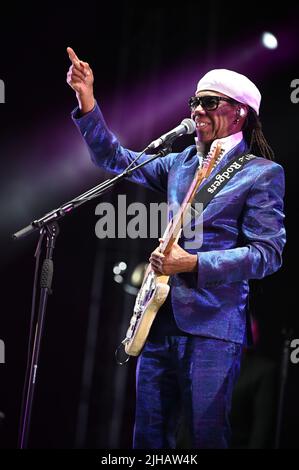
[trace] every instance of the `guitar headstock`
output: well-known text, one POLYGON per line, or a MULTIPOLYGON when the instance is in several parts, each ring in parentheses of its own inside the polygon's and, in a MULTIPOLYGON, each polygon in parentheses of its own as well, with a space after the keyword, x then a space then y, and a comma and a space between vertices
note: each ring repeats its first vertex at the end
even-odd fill
POLYGON ((223 151, 220 141, 215 146, 213 146, 207 156, 207 158, 203 165, 204 175, 205 179, 209 176, 213 169, 219 157, 223 151))

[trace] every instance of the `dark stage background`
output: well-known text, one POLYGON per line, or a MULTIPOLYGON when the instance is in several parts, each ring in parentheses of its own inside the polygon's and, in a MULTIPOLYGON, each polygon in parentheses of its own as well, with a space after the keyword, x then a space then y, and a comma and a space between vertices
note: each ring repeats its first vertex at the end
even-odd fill
MULTIPOLYGON (((75 94, 65 82, 69 64, 66 47, 72 46, 81 59, 89 62, 95 74, 95 93, 110 127, 127 147, 138 150, 188 116, 187 100, 194 92, 197 80, 211 68, 230 68, 248 75, 259 87, 263 96, 261 114, 265 133, 286 173, 286 223, 288 239, 284 254, 284 266, 279 272, 258 283, 253 283, 252 309, 260 324, 260 352, 274 365, 276 372, 275 391, 279 390, 279 371, 285 332, 292 338, 299 338, 299 325, 296 298, 298 288, 296 284, 297 250, 296 238, 298 149, 299 145, 298 118, 299 105, 291 101, 291 80, 299 79, 298 42, 298 8, 290 5, 269 6, 263 11, 261 5, 248 2, 235 10, 224 2, 185 2, 180 7, 169 4, 150 6, 130 2, 110 3, 103 7, 102 2, 91 2, 69 7, 63 5, 17 6, 1 13, 0 48, 0 77, 5 83, 5 103, 0 105, 1 133, 0 147, 1 157, 1 293, 0 338, 5 344, 5 364, 0 364, 0 410, 5 416, 1 426, 1 448, 15 448, 25 370, 34 265, 34 253, 38 234, 16 242, 11 239, 11 234, 48 211, 108 177, 91 163, 88 153, 69 115, 76 104, 75 94), (259 42, 263 31, 270 31, 277 36, 279 43, 276 50, 265 49, 259 42)), ((155 240, 126 239, 98 240, 95 234, 97 200, 87 204, 61 222, 55 255, 53 294, 49 300, 41 353, 29 448, 131 448, 135 392, 134 375, 135 359, 122 368, 115 364, 114 351, 124 336, 134 301, 130 288, 130 277, 137 264, 147 259, 156 244, 155 240), (113 268, 120 260, 128 264, 121 283, 115 282, 113 268)), ((288 362, 280 446, 284 448, 298 447, 298 420, 299 366, 288 362)), ((126 194, 128 202, 141 201, 148 203, 162 200, 161 196, 128 183, 122 183, 100 200, 117 204, 117 194, 126 194)), ((192 143, 192 137, 179 139, 174 146, 177 151, 192 143)), ((270 433, 272 441, 275 427, 273 422, 270 433)), ((277 408, 277 398, 273 403, 273 415, 277 408)))

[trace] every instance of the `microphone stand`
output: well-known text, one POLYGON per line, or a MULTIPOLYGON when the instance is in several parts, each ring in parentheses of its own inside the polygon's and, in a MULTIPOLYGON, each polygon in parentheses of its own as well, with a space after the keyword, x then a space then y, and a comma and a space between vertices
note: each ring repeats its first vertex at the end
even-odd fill
MULTIPOLYGON (((39 360, 40 347, 43 333, 48 296, 52 293, 51 289, 54 267, 53 262, 54 250, 56 241, 59 231, 59 227, 57 221, 74 210, 74 209, 87 202, 102 195, 124 178, 129 176, 136 170, 158 158, 163 157, 171 152, 171 142, 168 142, 160 151, 138 165, 132 166, 138 158, 148 150, 148 147, 120 174, 103 182, 68 202, 53 210, 12 235, 13 238, 17 240, 27 236, 37 230, 41 231, 36 254, 41 248, 42 241, 45 235, 47 240, 45 258, 43 262, 40 277, 40 298, 33 345, 32 354, 30 354, 31 338, 29 340, 29 354, 27 366, 27 370, 24 384, 19 433, 19 443, 18 447, 21 449, 27 448, 30 429, 32 410, 39 360)), ((37 273, 37 265, 35 273, 32 307, 32 322, 33 320, 35 301, 35 288, 37 273)), ((39 256, 37 256, 37 263, 38 265, 39 256)))

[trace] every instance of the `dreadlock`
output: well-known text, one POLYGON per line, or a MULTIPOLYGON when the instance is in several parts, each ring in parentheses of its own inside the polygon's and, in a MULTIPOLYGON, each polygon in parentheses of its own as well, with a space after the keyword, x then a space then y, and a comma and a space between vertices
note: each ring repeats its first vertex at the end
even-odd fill
POLYGON ((275 159, 273 150, 268 143, 262 131, 262 125, 260 120, 255 110, 249 107, 249 110, 243 131, 244 135, 246 141, 249 146, 249 152, 260 154, 271 161, 275 159))

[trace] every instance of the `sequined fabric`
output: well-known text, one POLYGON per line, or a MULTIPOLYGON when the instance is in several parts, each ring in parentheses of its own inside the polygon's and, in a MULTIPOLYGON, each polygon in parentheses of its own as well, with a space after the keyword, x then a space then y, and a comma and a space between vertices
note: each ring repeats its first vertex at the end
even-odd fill
POLYGON ((228 448, 230 434, 229 415, 232 391, 240 370, 241 345, 225 341, 194 336, 187 337, 181 336, 167 336, 163 339, 148 341, 138 361, 137 375, 136 417, 133 448, 167 449, 176 448, 178 435, 181 443, 187 448, 208 449, 228 448), (184 416, 183 427, 180 421, 180 416, 184 416), (179 433, 180 422, 181 428, 179 433))
MULTIPOLYGON (((203 242, 199 249, 186 249, 191 253, 196 253, 198 257, 198 272, 177 274, 171 278, 172 290, 172 306, 176 322, 180 329, 188 333, 240 343, 244 341, 246 320, 246 306, 249 289, 248 279, 260 279, 277 271, 281 265, 283 248, 286 240, 283 219, 284 173, 281 166, 264 158, 256 158, 245 165, 210 202, 203 214, 203 242)), ((172 153, 162 159, 158 159, 133 173, 130 179, 151 189, 166 193, 168 202, 172 207, 180 205, 193 178, 198 164, 195 144, 176 154, 172 153)), ((82 117, 77 116, 78 110, 73 111, 72 117, 87 144, 93 161, 99 166, 118 174, 136 157, 137 153, 124 148, 119 143, 114 135, 108 130, 98 104, 94 110, 82 117)), ((226 154, 211 174, 207 182, 233 157, 246 151, 245 141, 241 141, 238 145, 226 154)), ((185 240, 181 237, 180 244, 185 248, 185 240)), ((140 162, 148 157, 142 156, 140 162)))

